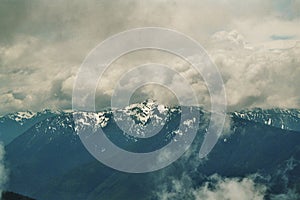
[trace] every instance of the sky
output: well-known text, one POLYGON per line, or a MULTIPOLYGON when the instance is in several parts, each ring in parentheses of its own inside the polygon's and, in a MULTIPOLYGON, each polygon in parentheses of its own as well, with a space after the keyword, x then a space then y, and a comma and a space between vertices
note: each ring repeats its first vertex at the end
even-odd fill
MULTIPOLYGON (((39 111, 46 108, 63 110, 72 108, 72 92, 73 84, 81 64, 86 56, 94 47, 107 38, 120 32, 134 28, 145 27, 162 27, 176 30, 193 38, 203 46, 218 68, 223 78, 226 91, 228 110, 246 109, 255 107, 270 108, 274 107, 287 108, 300 108, 300 97, 299 92, 300 78, 300 0, 247 0, 243 1, 233 0, 189 0, 185 1, 173 0, 155 0, 151 1, 123 0, 110 1, 106 0, 70 1, 56 0, 52 1, 38 0, 27 1, 11 0, 1 0, 0 7, 0 115, 23 110, 39 111)), ((112 64, 99 84, 96 97, 97 107, 100 109, 109 105, 114 85, 131 66, 149 62, 165 63, 175 68, 190 81, 200 100, 200 104, 209 105, 209 95, 201 77, 192 70, 188 64, 173 55, 167 55, 162 52, 138 52, 122 57, 112 64)), ((151 97, 166 102, 173 97, 160 88, 146 87, 139 90, 140 94, 151 94, 151 97)), ((177 77, 170 77, 170 84, 179 87, 177 77)))

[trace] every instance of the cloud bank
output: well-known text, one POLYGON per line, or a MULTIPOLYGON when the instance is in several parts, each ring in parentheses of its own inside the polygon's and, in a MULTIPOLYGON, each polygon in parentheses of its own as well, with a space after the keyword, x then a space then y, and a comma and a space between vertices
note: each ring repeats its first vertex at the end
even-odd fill
MULTIPOLYGON (((236 0, 190 1, 184 1, 156 0, 150 3, 146 1, 120 1, 90 0, 86 2, 78 1, 54 1, 50 3, 42 0, 29 2, 11 1, 5 1, 0 6, 0 27, 1 31, 0 36, 0 114, 23 110, 39 111, 45 108, 56 109, 70 109, 73 83, 81 63, 90 50, 106 38, 119 32, 133 28, 148 26, 158 26, 178 30, 192 37, 201 43, 219 68, 224 80, 227 93, 229 108, 233 110, 251 107, 300 107, 300 97, 298 93, 299 79, 299 48, 300 28, 299 13, 300 5, 297 1, 267 0, 262 2, 257 0, 242 2, 236 0)), ((209 105, 209 98, 206 87, 201 78, 185 63, 174 56, 146 52, 122 59, 113 64, 109 72, 99 85, 97 99, 99 109, 109 105, 109 98, 112 92, 112 86, 129 67, 123 67, 154 61, 168 64, 182 73, 190 82, 197 93, 202 105, 209 105)), ((164 100, 160 91, 152 88, 154 98, 164 100)), ((175 84, 179 87, 176 77, 167 77, 172 80, 169 84, 175 84)), ((151 87, 145 89, 140 93, 149 93, 151 87)))

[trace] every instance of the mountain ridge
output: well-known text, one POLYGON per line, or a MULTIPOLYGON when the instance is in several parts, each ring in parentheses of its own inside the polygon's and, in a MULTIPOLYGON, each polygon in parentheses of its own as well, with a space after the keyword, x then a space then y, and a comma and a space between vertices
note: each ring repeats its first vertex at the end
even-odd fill
MULTIPOLYGON (((300 144, 300 132, 274 127, 265 122, 272 112, 259 111, 248 114, 243 112, 243 117, 236 113, 231 114, 230 134, 222 135, 218 141, 215 147, 205 160, 199 160, 198 152, 203 140, 209 120, 209 113, 200 112, 201 118, 197 135, 192 145, 186 153, 174 163, 160 171, 137 175, 119 172, 104 165, 91 156, 84 146, 75 130, 75 126, 73 112, 61 113, 39 122, 15 139, 5 147, 6 151, 8 166, 11 171, 9 186, 9 190, 40 199, 50 200, 55 199, 119 199, 124 196, 133 199, 155 199, 153 192, 158 189, 155 183, 168 180, 163 178, 172 177, 180 178, 183 174, 188 174, 195 188, 201 185, 208 177, 216 173, 226 177, 241 177, 255 173, 261 174, 264 178, 258 181, 267 185, 272 195, 286 192, 286 188, 295 187, 300 193, 300 169, 298 164, 300 160, 300 144), (284 172, 285 163, 292 159, 296 166, 286 174, 289 186, 279 186, 286 181, 281 179, 280 170, 284 172), (251 117, 259 116, 259 118, 247 118, 251 117), (133 187, 136 191, 133 194, 133 187)), ((168 120, 162 130, 162 134, 149 144, 143 141, 138 141, 133 137, 128 135, 118 127, 111 115, 105 126, 101 127, 109 139, 122 148, 131 151, 149 151, 160 148, 171 140, 174 135, 173 129, 177 126, 174 120, 168 120)), ((86 117, 85 122, 90 124, 99 123, 97 114, 88 112, 81 112, 86 117)), ((128 116, 135 115, 135 112, 124 110, 121 114, 128 116)), ((170 113, 176 117, 180 117, 180 112, 173 112, 181 108, 178 107, 170 113)), ((141 127, 149 125, 143 122, 135 124, 141 127)), ((278 114, 273 113, 274 117, 278 114)))

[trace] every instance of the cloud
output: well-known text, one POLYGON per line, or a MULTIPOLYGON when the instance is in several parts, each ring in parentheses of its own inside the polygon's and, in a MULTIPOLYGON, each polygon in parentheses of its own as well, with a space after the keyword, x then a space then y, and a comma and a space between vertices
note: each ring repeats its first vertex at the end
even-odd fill
POLYGON ((296 85, 300 84, 298 77, 300 74, 300 61, 298 55, 300 52, 300 42, 294 41, 292 46, 288 43, 271 42, 264 44, 250 44, 235 32, 223 32, 215 34, 212 38, 211 46, 207 49, 219 68, 224 79, 228 102, 230 109, 238 109, 256 107, 270 107, 299 108, 300 98, 296 85))
POLYGON ((280 166, 279 165, 274 173, 262 175, 256 173, 241 177, 225 177, 215 174, 207 176, 198 172, 197 167, 202 164, 198 161, 194 162, 191 160, 198 160, 194 158, 190 159, 187 157, 183 156, 180 164, 176 168, 178 169, 183 168, 185 172, 179 174, 173 173, 169 174, 165 171, 160 178, 157 178, 157 189, 154 191, 155 199, 166 200, 172 199, 173 200, 188 199, 203 200, 201 199, 210 200, 241 200, 239 199, 248 200, 262 200, 266 198, 273 200, 294 200, 299 199, 300 195, 297 191, 296 185, 292 179, 290 179, 290 173, 299 165, 299 161, 292 157, 287 160, 280 166))
POLYGON ((204 183, 201 187, 195 188, 191 185, 191 179, 184 174, 180 180, 174 179, 172 181, 171 189, 164 188, 163 190, 157 193, 157 197, 161 200, 178 199, 188 199, 203 200, 201 199, 210 200, 224 200, 222 199, 231 200, 241 200, 239 199, 248 200, 263 200, 267 189, 265 185, 255 183, 252 176, 247 177, 243 178, 224 178, 217 175, 213 175, 208 177, 208 181, 204 183))
MULTIPOLYGON (((75 77, 82 62, 89 51, 106 38, 119 32, 132 28, 148 26, 158 26, 170 28, 183 32, 199 41, 207 50, 218 66, 226 82, 230 109, 258 106, 299 107, 300 101, 297 93, 299 70, 299 47, 294 46, 288 50, 284 48, 272 50, 264 46, 270 46, 274 36, 292 36, 296 40, 300 38, 299 19, 299 5, 297 1, 268 0, 263 2, 258 0, 242 2, 235 0, 205 0, 200 2, 195 0, 185 1, 156 0, 152 2, 131 0, 121 1, 90 0, 84 3, 78 0, 72 1, 56 1, 48 2, 35 0, 31 2, 9 1, 3 2, 0 6, 0 29, 5 31, 0 32, 0 76, 1 114, 22 110, 31 110, 38 111, 45 108, 58 109, 70 109, 73 83, 75 77)), ((160 56, 154 53, 152 57, 146 52, 115 63, 114 67, 99 85, 98 94, 99 107, 107 106, 115 81, 129 68, 123 67, 152 61, 169 64, 181 72, 190 82, 202 104, 210 105, 206 87, 200 76, 185 63, 172 56, 160 56)), ((170 84, 179 87, 177 79, 172 76, 173 80, 170 84)), ((291 40, 275 40, 285 45, 291 40)), ((161 96, 160 92, 153 92, 155 97, 161 96)))
POLYGON ((246 200, 263 200, 265 195, 266 187, 263 185, 255 184, 253 180, 250 178, 225 178, 223 179, 218 176, 214 176, 210 178, 217 183, 213 184, 213 188, 210 188, 208 183, 205 183, 203 187, 200 188, 193 192, 197 200, 205 199, 210 200, 221 200, 225 199, 232 200, 237 200, 241 199, 246 200))

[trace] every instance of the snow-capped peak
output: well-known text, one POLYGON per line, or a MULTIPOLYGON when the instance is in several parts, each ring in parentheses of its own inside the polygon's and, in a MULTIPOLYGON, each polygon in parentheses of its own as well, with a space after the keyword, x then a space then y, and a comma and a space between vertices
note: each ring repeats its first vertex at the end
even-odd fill
POLYGON ((92 126, 96 129, 98 128, 102 128, 106 126, 109 120, 110 119, 108 115, 112 114, 108 111, 106 112, 75 112, 73 113, 73 117, 75 117, 75 130, 81 129, 87 126, 92 126))
POLYGON ((144 125, 150 121, 148 120, 152 120, 155 118, 162 118, 157 116, 159 115, 163 115, 167 114, 167 112, 168 108, 164 105, 158 104, 155 100, 149 99, 141 103, 138 103, 132 104, 122 109, 117 109, 119 110, 114 111, 115 116, 119 116, 118 114, 123 112, 122 116, 124 115, 131 116, 132 120, 133 119, 138 123, 144 124, 144 125))
POLYGON ((30 119, 36 116, 37 114, 37 113, 29 111, 25 111, 27 112, 18 112, 11 114, 7 115, 8 118, 17 122, 21 124, 22 125, 23 125, 25 121, 30 119))
POLYGON ((135 103, 125 107, 125 108, 114 109, 109 111, 95 112, 76 112, 72 114, 75 118, 75 130, 79 130, 83 128, 91 127, 95 130, 99 128, 105 128, 108 124, 112 120, 117 123, 122 130, 130 135, 138 135, 142 137, 147 135, 149 133, 158 130, 163 127, 166 122, 170 113, 175 112, 175 110, 162 104, 158 104, 155 100, 149 99, 145 101, 140 103, 135 103))

